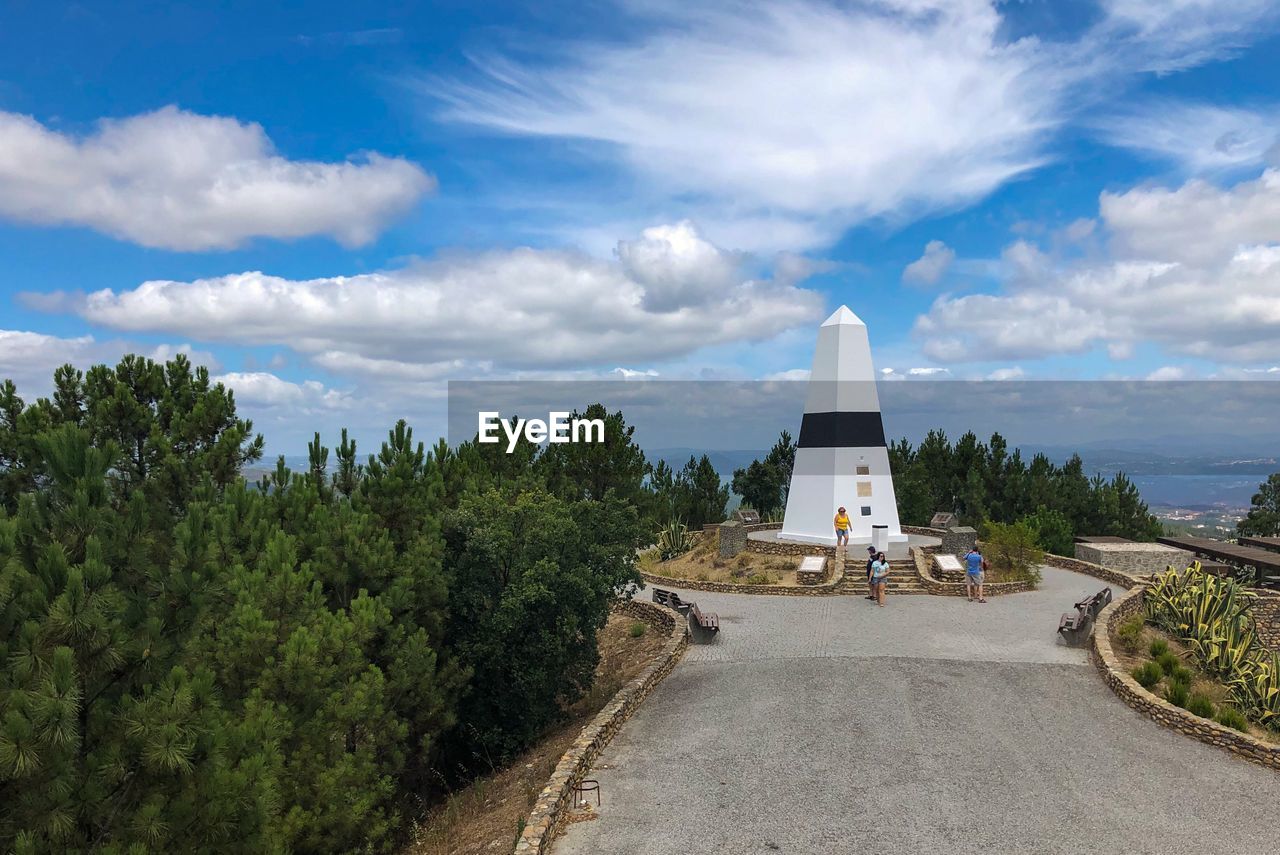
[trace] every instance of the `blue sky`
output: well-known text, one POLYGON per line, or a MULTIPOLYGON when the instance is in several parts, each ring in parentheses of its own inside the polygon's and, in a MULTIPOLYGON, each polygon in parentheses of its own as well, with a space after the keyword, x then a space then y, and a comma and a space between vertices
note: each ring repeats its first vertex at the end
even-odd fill
POLYGON ((8 3, 0 13, 0 373, 30 398, 46 392, 54 366, 187 351, 231 385, 274 451, 296 453, 314 428, 331 435, 344 424, 371 441, 400 415, 429 436, 443 432, 444 380, 521 377, 531 379, 804 377, 818 322, 844 302, 869 324, 878 369, 891 378, 1280 378, 1280 11, 1275 3, 1118 0, 1092 3, 899 0, 865 3, 623 1, 579 3, 291 4, 8 3))

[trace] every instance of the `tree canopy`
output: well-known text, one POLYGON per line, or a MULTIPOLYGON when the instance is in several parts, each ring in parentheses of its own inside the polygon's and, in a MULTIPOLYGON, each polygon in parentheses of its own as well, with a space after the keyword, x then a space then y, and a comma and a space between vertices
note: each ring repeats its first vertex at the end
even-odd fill
POLYGON ((1237 530, 1240 535, 1260 537, 1280 537, 1280 473, 1274 473, 1259 485, 1258 491, 1252 498, 1252 505, 1246 517, 1237 523, 1237 530))
POLYGON ((306 471, 292 473, 282 460, 257 486, 245 483, 239 468, 261 456, 264 441, 236 414, 233 395, 181 357, 162 365, 131 356, 117 366, 58 370, 53 397, 25 404, 11 383, 0 385, 0 680, 0 846, 13 852, 386 851, 397 849, 423 798, 505 761, 540 737, 589 686, 596 663, 596 637, 615 598, 638 583, 634 551, 649 539, 635 500, 645 466, 619 413, 611 419, 618 442, 599 457, 560 455, 539 469, 537 453, 490 457, 474 445, 424 447, 404 421, 392 427, 379 449, 361 460, 345 431, 333 453, 314 437, 306 471))

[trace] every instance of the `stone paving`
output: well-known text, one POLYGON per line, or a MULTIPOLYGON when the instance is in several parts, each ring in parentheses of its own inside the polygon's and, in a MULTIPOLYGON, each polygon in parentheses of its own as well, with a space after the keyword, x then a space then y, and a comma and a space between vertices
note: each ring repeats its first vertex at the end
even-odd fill
POLYGON ((603 803, 597 820, 572 824, 555 846, 555 855, 675 855, 698 851, 833 853, 1103 852, 1108 853, 1274 853, 1280 850, 1280 826, 1272 806, 1280 804, 1280 776, 1156 725, 1124 706, 1102 683, 1082 650, 1060 645, 1054 633, 1058 615, 1083 595, 1103 587, 1097 579, 1045 567, 1042 590, 974 603, 946 597, 890 597, 884 609, 856 597, 791 598, 689 593, 705 609, 719 612, 723 631, 715 644, 695 646, 617 736, 591 773, 602 782, 603 803))

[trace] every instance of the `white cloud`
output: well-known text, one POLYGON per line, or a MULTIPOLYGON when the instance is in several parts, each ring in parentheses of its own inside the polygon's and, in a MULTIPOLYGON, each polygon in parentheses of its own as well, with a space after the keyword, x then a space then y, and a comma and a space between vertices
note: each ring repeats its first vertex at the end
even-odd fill
POLYGON ((931 379, 941 379, 950 375, 951 371, 945 367, 932 366, 928 367, 914 367, 903 370, 887 367, 880 369, 881 380, 931 379))
POLYGON ((217 372, 221 367, 220 363, 216 356, 210 351, 197 349, 189 344, 174 345, 170 344, 160 344, 142 354, 155 362, 167 362, 180 354, 184 356, 194 365, 207 367, 211 372, 217 372))
POLYGON ((1144 103, 1140 109, 1106 119, 1099 123, 1099 130, 1106 141, 1114 145, 1145 153, 1173 162, 1192 174, 1207 173, 1235 168, 1260 166, 1280 138, 1280 109, 1255 110, 1210 104, 1158 101, 1144 103))
POLYGON ((984 3, 885 3, 872 7, 840 7, 818 2, 649 5, 646 34, 632 41, 575 45, 572 61, 539 69, 492 57, 477 61, 482 77, 473 84, 435 79, 418 81, 420 92, 445 102, 443 117, 513 134, 584 139, 596 143, 644 179, 643 189, 666 198, 693 197, 695 210, 719 210, 722 223, 698 216, 717 238, 753 248, 780 228, 789 228, 794 241, 822 242, 850 222, 907 208, 931 209, 972 200, 1042 162, 1038 144, 1058 120, 1058 101, 1071 75, 1037 73, 1044 49, 1030 42, 1001 43, 1001 15, 984 3))
POLYGON ((624 367, 616 367, 611 373, 620 376, 624 379, 641 379, 652 378, 660 376, 658 371, 652 369, 646 370, 629 369, 624 367))
POLYGON ((926 285, 936 284, 949 268, 955 259, 955 252, 943 242, 939 240, 931 240, 927 244, 921 257, 905 267, 902 277, 904 282, 926 285))
POLYGON ((1230 55, 1243 46, 1275 20, 1278 11, 1272 0, 1122 0, 1103 0, 1104 19, 1097 29, 1114 50, 1120 51, 1135 69, 1165 74, 1182 70, 1230 55))
POLYGON ((1148 374, 1145 379, 1149 381, 1174 381, 1186 379, 1189 374, 1185 368, 1177 366, 1163 366, 1148 374))
POLYGON ((65 363, 79 363, 96 359, 98 350, 93 336, 64 338, 28 331, 0 329, 0 380, 11 378, 19 388, 19 393, 28 395, 45 394, 52 386, 52 376, 55 369, 65 363))
POLYGON ((341 163, 290 160, 277 154, 261 126, 232 118, 204 116, 168 107, 123 119, 102 120, 92 133, 80 138, 48 128, 29 116, 0 112, 0 216, 27 224, 84 226, 149 247, 183 250, 229 249, 256 237, 287 238, 326 235, 349 247, 367 244, 390 221, 436 187, 435 179, 410 162, 373 153, 341 163))
POLYGON ((99 341, 92 335, 61 337, 30 331, 0 329, 0 380, 11 379, 17 386, 20 394, 32 400, 51 391, 54 370, 67 363, 84 370, 98 363, 115 365, 124 354, 137 353, 156 361, 166 361, 181 353, 196 365, 203 365, 217 371, 218 362, 212 353, 194 348, 189 344, 161 344, 149 347, 122 340, 99 341))
POLYGON ((1019 366, 997 369, 987 375, 987 380, 998 381, 1008 381, 1020 379, 1026 376, 1026 372, 1019 366))
POLYGON ((1080 218, 1067 225, 1063 231, 1063 236, 1070 242, 1077 243, 1084 240, 1093 234, 1097 224, 1095 219, 1090 218, 1080 218))
MULTIPOLYGON (((509 135, 573 140, 627 174, 631 205, 662 216, 692 216, 720 242, 755 250, 814 247, 829 242, 849 226, 876 216, 904 218, 972 202, 1052 157, 1046 144, 1056 129, 1094 111, 1137 73, 1172 71, 1220 57, 1266 32, 1272 16, 1266 0, 1229 3, 1115 0, 1076 38, 1011 37, 1006 3, 979 0, 882 0, 869 4, 830 0, 725 0, 696 3, 644 0, 610 8, 619 36, 554 47, 528 62, 490 53, 473 57, 477 72, 464 80, 420 75, 407 83, 429 103, 433 116, 509 135)), ((594 245, 589 234, 614 215, 612 197, 560 228, 594 245)))
POLYGON ((739 260, 701 238, 691 222, 683 221, 677 224, 656 226, 645 229, 640 240, 618 242, 616 252, 624 271, 644 288, 643 306, 650 311, 668 311, 691 305, 699 305, 716 299, 733 286, 738 275, 739 260))
POLYGON ((810 377, 811 373, 810 369, 795 368, 768 374, 762 379, 769 381, 807 381, 810 377))
POLYGON ((1225 189, 1200 179, 1192 180, 1178 188, 1144 187, 1117 194, 1103 192, 1100 198, 1100 212, 1121 251, 1130 256, 1204 264, 1231 258, 1243 247, 1280 242, 1280 168, 1265 170, 1258 179, 1242 181, 1225 189))
POLYGON ((213 377, 214 382, 221 382, 233 391, 238 404, 247 404, 252 410, 281 410, 290 415, 302 414, 309 415, 325 411, 352 409, 356 404, 348 392, 329 388, 318 381, 308 380, 298 383, 286 380, 268 372, 232 372, 213 377))
POLYGON ((1268 170, 1259 178, 1220 188, 1196 179, 1174 190, 1144 187, 1117 194, 1102 193, 1100 210, 1110 242, 1110 256, 1064 264, 1035 249, 1035 262, 1007 271, 1004 293, 939 298, 914 326, 925 354, 935 360, 960 362, 1032 358, 1061 354, 1081 354, 1104 344, 1112 358, 1129 358, 1136 342, 1151 341, 1174 353, 1242 365, 1280 358, 1280 170, 1268 170))
POLYGON ((384 272, 301 281, 249 272, 187 282, 151 281, 125 292, 103 290, 78 299, 61 298, 89 321, 119 330, 173 331, 204 340, 287 346, 310 356, 329 371, 407 376, 419 365, 421 380, 462 369, 534 371, 673 359, 713 345, 767 340, 786 330, 821 320, 824 299, 816 292, 769 280, 720 279, 712 292, 701 287, 711 276, 722 277, 731 254, 716 249, 680 225, 674 231, 694 247, 672 257, 643 258, 645 280, 637 279, 624 264, 561 251, 522 249, 447 259, 384 272), (661 311, 648 307, 648 290, 657 287, 661 311), (686 279, 699 285, 686 290, 679 284, 686 279))

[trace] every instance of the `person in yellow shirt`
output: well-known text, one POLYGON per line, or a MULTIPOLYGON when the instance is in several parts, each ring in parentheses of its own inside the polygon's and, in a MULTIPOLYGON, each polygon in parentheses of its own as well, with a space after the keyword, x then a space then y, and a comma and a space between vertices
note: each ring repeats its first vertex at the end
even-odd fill
POLYGON ((834 518, 837 541, 837 547, 843 545, 847 547, 850 525, 850 520, 844 506, 838 508, 837 513, 834 518))

